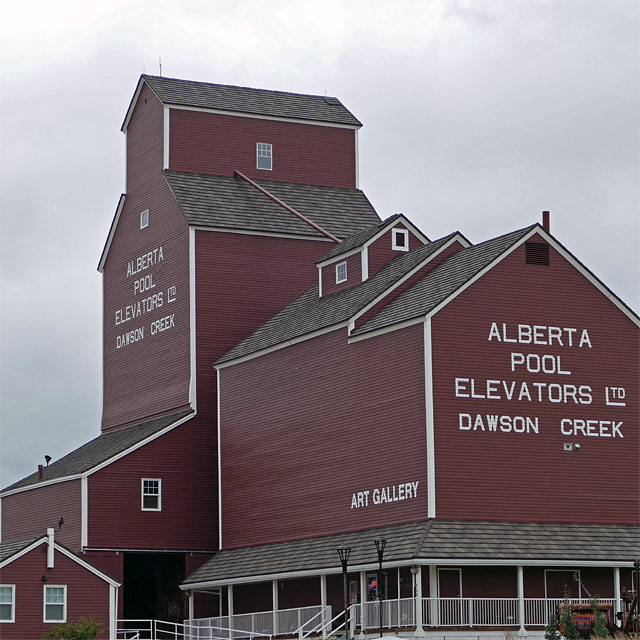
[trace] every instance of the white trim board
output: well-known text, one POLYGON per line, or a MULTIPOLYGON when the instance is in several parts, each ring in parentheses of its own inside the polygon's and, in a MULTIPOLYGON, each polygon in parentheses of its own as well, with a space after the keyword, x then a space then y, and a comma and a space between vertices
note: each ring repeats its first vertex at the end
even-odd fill
POLYGON ((97 269, 101 273, 103 273, 104 268, 108 255, 113 238, 114 237, 119 220, 126 198, 126 194, 122 193, 120 196, 116 209, 103 250, 97 269))
POLYGON ((211 227, 199 225, 189 225, 190 229, 197 231, 225 233, 244 235, 249 235, 265 237, 300 240, 308 240, 324 242, 335 244, 335 242, 324 236, 316 236, 289 234, 273 232, 246 230, 233 228, 215 227, 211 227))

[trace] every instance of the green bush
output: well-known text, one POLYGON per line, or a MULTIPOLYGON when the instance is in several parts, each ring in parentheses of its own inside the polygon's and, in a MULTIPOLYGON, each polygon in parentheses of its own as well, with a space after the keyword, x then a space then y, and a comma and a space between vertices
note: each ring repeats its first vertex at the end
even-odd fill
POLYGON ((48 632, 43 637, 44 640, 94 640, 100 634, 102 627, 102 623, 94 618, 90 617, 80 619, 74 623, 57 624, 48 632))
POLYGON ((594 596, 591 601, 592 608, 594 615, 594 626, 592 630, 592 636, 603 638, 609 636, 609 632, 607 626, 606 617, 599 608, 599 600, 597 596, 594 596))

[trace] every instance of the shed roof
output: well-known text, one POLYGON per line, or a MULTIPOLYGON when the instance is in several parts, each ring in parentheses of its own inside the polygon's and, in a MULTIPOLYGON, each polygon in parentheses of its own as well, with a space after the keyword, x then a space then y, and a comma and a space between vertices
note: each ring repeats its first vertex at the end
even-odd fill
POLYGON ((452 561, 525 562, 529 564, 587 562, 630 563, 640 555, 640 526, 624 525, 427 520, 411 523, 280 543, 221 551, 185 580, 184 586, 196 586, 201 583, 267 576, 297 572, 301 574, 305 572, 338 569, 339 561, 336 548, 343 543, 351 547, 349 563, 352 567, 374 564, 376 560, 373 540, 380 535, 386 539, 385 562, 427 561, 434 560, 445 562, 452 561))
POLYGON ((317 284, 309 289, 218 360, 217 364, 223 363, 340 323, 345 322, 419 265, 425 262, 458 234, 453 233, 440 239, 422 246, 410 252, 401 253, 365 282, 323 297, 319 297, 317 284))
MULTIPOLYGON (((246 231, 287 234, 327 239, 322 234, 241 178, 235 177, 165 171, 165 177, 189 225, 246 231)), ((257 180, 255 182, 324 229, 339 238, 343 238, 379 222, 379 217, 362 190, 257 180)))
POLYGON ((40 481, 36 472, 3 489, 3 493, 12 490, 66 477, 84 473, 132 447, 192 413, 190 409, 135 425, 102 434, 66 455, 43 469, 43 477, 40 481))
MULTIPOLYGON (((348 125, 359 128, 363 125, 336 97, 303 94, 193 81, 142 74, 139 83, 146 82, 164 104, 251 114, 274 117, 348 125)), ((128 111, 124 127, 135 102, 135 97, 128 111)))

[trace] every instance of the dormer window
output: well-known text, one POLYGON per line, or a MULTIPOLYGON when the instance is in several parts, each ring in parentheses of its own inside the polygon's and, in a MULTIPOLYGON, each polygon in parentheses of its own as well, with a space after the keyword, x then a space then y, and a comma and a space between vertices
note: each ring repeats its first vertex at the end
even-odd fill
POLYGON ((272 144, 268 143, 257 143, 257 168, 264 170, 272 170, 272 144))
POLYGON ((404 229, 392 229, 392 250, 407 251, 409 250, 409 234, 408 230, 404 229))
POLYGON ((340 263, 336 265, 336 285, 347 281, 347 265, 346 261, 340 263))
POLYGON ((140 213, 140 229, 143 229, 149 226, 149 210, 147 209, 140 213))

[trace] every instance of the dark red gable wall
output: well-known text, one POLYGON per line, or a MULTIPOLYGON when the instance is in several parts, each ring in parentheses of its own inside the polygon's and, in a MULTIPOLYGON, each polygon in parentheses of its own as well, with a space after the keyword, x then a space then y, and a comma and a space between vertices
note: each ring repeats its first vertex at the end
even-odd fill
MULTIPOLYGON (((399 254, 406 253, 402 251, 392 249, 392 229, 407 229, 403 224, 396 224, 368 247, 368 277, 372 276, 395 257, 399 254)), ((408 238, 409 242, 409 251, 425 244, 419 239, 409 230, 408 238)))
POLYGON ((88 547, 93 548, 107 548, 197 550, 214 551, 217 547, 217 522, 216 461, 215 438, 210 429, 196 418, 189 421, 95 473, 89 477, 89 516, 88 547), (162 511, 141 511, 141 482, 142 478, 161 478, 162 511))
POLYGON ((54 627, 56 623, 43 623, 43 613, 44 585, 57 586, 67 585, 67 621, 75 621, 81 617, 92 616, 102 623, 102 632, 98 638, 109 638, 109 584, 58 551, 55 552, 53 569, 47 569, 47 545, 43 544, 2 568, 2 584, 16 584, 15 613, 15 624, 3 623, 0 627, 0 633, 3 638, 15 640, 32 640, 40 638, 54 627), (45 584, 41 578, 44 574, 48 579, 45 584))
POLYGON ((639 376, 636 357, 639 349, 638 328, 555 251, 551 250, 550 266, 526 265, 524 244, 437 314, 433 320, 433 357, 437 516, 446 519, 493 519, 595 523, 638 523, 640 487, 638 474, 630 474, 622 491, 618 469, 636 469, 640 443, 637 419, 639 376), (477 379, 476 395, 490 379, 529 383, 533 395, 533 382, 591 386, 593 404, 539 402, 455 398, 455 377, 477 379), (573 348, 488 341, 491 322, 507 323, 512 338, 518 324, 539 325, 587 329, 593 347, 573 348), (539 434, 524 434, 460 430, 459 413, 478 415, 530 416, 539 418, 539 434), (623 421, 622 438, 563 435, 560 430, 562 418, 623 421), (511 352, 558 355, 563 369, 572 375, 529 374, 520 367, 512 374, 510 363, 511 352), (626 388, 626 407, 607 406, 604 399, 606 386, 626 388), (579 451, 563 451, 563 442, 580 443, 579 451))
POLYGON ((189 324, 189 244, 188 227, 162 174, 162 145, 163 115, 162 106, 145 85, 142 91, 127 131, 127 159, 128 193, 108 255, 104 270, 104 385, 103 432, 114 427, 185 406, 189 401, 190 363, 189 324), (125 322, 116 323, 116 315, 127 308, 154 295, 158 296, 156 308, 125 322), (164 259, 137 273, 128 276, 127 264, 141 256, 160 248, 164 259), (136 329, 144 331, 142 339, 118 348, 118 341, 136 329), (140 292, 135 291, 135 282, 145 276, 151 276, 153 288, 140 292), (149 208, 150 225, 140 230, 140 212, 149 208), (151 333, 162 318, 170 318, 167 331, 151 333), (175 286, 175 295, 169 290, 175 286))
POLYGON ((176 109, 170 109, 170 143, 169 162, 171 170, 232 176, 235 169, 252 178, 257 179, 351 188, 356 188, 355 141, 355 130, 331 126, 321 126, 269 120, 250 117, 240 117, 176 109), (273 151, 273 169, 269 171, 256 169, 256 146, 258 142, 271 143, 273 151))
POLYGON ((222 370, 221 441, 223 505, 223 548, 228 548, 295 539, 418 520, 426 515, 426 494, 423 325, 349 345, 343 329, 222 370), (352 509, 352 493, 419 481, 417 499, 373 505, 371 492, 368 506, 352 509))
POLYGON ((322 268, 322 293, 323 297, 332 293, 345 289, 350 288, 362 282, 362 261, 361 252, 357 253, 336 261, 336 262, 322 268), (347 281, 336 285, 336 265, 343 262, 347 262, 347 281))
POLYGON ((64 525, 56 535, 56 540, 75 551, 80 550, 81 542, 81 494, 80 479, 23 491, 2 498, 2 540, 19 540, 42 535, 49 527, 57 529, 60 517, 64 517, 64 525))

